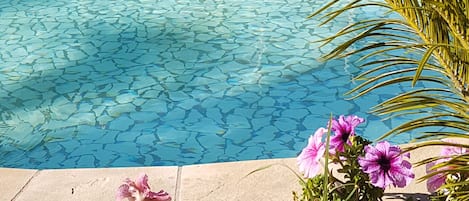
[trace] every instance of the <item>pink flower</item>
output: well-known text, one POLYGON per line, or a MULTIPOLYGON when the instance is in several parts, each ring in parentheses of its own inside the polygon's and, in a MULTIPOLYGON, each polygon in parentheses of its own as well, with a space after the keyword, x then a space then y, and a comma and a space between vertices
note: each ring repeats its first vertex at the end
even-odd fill
POLYGON ((345 117, 342 115, 336 120, 332 120, 332 123, 331 130, 334 131, 335 135, 331 137, 330 142, 330 153, 335 155, 336 151, 343 152, 344 150, 344 144, 346 143, 350 145, 351 144, 350 140, 350 136, 354 136, 355 134, 355 127, 359 124, 364 122, 364 119, 354 115, 349 116, 345 117))
MULTIPOLYGON (((467 148, 462 147, 450 146, 446 146, 442 148, 441 155, 447 157, 447 160, 449 160, 451 156, 456 156, 464 154, 468 152, 469 151, 465 149, 467 148)), ((451 143, 456 143, 456 144, 458 143, 452 140, 448 140, 444 139, 443 141, 451 143)))
MULTIPOLYGON (((369 175, 371 183, 372 184, 377 187, 383 188, 383 189, 392 184, 393 186, 402 187, 406 187, 415 176, 412 171, 412 168, 410 162, 403 160, 403 156, 401 154, 401 149, 397 146, 391 146, 386 140, 381 142, 377 143, 375 147, 368 145, 365 148, 365 157, 358 157, 358 161, 363 171, 369 175)), ((407 153, 404 155, 408 157, 411 155, 407 153)))
MULTIPOLYGON (((434 192, 446 182, 446 177, 444 174, 440 173, 428 178, 427 183, 427 190, 432 193, 434 192)), ((440 160, 437 161, 434 161, 430 163, 426 164, 426 170, 427 174, 434 172, 435 170, 430 169, 437 164, 443 162, 440 160)), ((443 169, 439 168, 438 171, 443 169)))
POLYGON ((325 151, 325 145, 322 141, 322 135, 328 131, 324 128, 320 128, 314 133, 316 134, 310 136, 308 141, 308 145, 305 147, 297 158, 297 161, 299 166, 300 172, 304 172, 304 176, 308 178, 313 178, 317 174, 320 169, 319 162, 322 157, 325 151))
POLYGON ((132 181, 128 178, 124 181, 126 183, 121 185, 118 189, 116 196, 116 201, 121 201, 126 198, 131 201, 142 201, 146 200, 165 201, 170 201, 171 199, 168 193, 162 190, 156 193, 151 191, 148 182, 148 176, 142 172, 137 179, 136 182, 132 181))
MULTIPOLYGON (((469 152, 466 148, 460 147, 450 146, 446 146, 442 148, 441 153, 442 158, 436 161, 426 164, 426 173, 428 174, 436 171, 447 170, 452 168, 448 166, 446 166, 435 170, 431 168, 440 163, 450 160, 452 156, 456 156, 464 154, 469 152)), ((443 185, 446 181, 446 175, 442 173, 440 173, 430 177, 427 181, 427 190, 430 192, 434 192, 443 185)), ((453 143, 458 143, 451 140, 446 140, 446 139, 442 141, 453 143)))

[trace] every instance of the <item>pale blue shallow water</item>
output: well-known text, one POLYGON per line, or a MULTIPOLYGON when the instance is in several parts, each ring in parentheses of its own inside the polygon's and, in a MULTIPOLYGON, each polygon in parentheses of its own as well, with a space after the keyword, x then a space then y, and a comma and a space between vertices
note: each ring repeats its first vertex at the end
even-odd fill
MULTIPOLYGON (((178 165, 273 158, 294 157, 303 148, 309 135, 325 124, 330 114, 355 114, 363 117, 368 121, 358 128, 358 133, 372 140, 403 121, 399 119, 383 121, 366 113, 371 106, 401 91, 399 87, 389 90, 382 90, 356 100, 345 100, 343 94, 355 85, 349 81, 358 71, 353 65, 354 58, 322 63, 316 60, 332 46, 318 48, 319 44, 310 42, 331 34, 350 22, 378 14, 375 10, 358 11, 333 22, 333 26, 317 27, 318 19, 307 20, 307 16, 326 1, 280 0, 258 1, 232 0, 98 1, 84 0, 60 1, 0 1, 0 163, 2 167, 38 168, 108 167, 127 166, 178 165)), ((391 139, 395 143, 408 142, 410 134, 391 139)))

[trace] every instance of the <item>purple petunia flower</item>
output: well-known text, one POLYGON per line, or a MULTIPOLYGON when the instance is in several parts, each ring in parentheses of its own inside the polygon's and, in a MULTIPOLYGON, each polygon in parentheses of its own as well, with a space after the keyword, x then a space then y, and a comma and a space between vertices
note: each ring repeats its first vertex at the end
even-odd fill
MULTIPOLYGON (((450 169, 452 168, 447 166, 441 168, 435 169, 437 170, 431 168, 440 163, 450 160, 452 156, 455 156, 464 154, 469 152, 469 150, 466 149, 462 147, 448 146, 446 146, 442 148, 441 152, 442 158, 436 161, 426 164, 426 170, 427 174, 431 173, 435 171, 438 171, 450 169)), ((441 186, 446 182, 446 175, 442 173, 440 173, 428 178, 427 183, 427 190, 430 192, 434 192, 441 186)), ((446 142, 457 143, 457 142, 450 140, 442 140, 446 142)))
POLYGON ((142 201, 146 200, 163 201, 171 201, 171 198, 168 193, 162 190, 158 192, 152 192, 148 184, 148 177, 145 173, 141 173, 135 182, 127 178, 124 182, 126 183, 120 186, 117 191, 116 198, 117 201, 121 201, 127 198, 131 201, 142 201))
POLYGON ((351 144, 350 137, 355 135, 355 127, 359 124, 364 122, 364 119, 354 115, 349 116, 345 117, 342 115, 336 120, 332 120, 331 130, 334 131, 335 135, 331 137, 330 142, 330 153, 335 155, 336 151, 343 152, 344 150, 344 144, 346 143, 350 145, 351 144))
MULTIPOLYGON (((412 170, 411 163, 403 159, 400 148, 397 146, 391 146, 386 140, 381 142, 377 143, 375 147, 368 145, 365 148, 365 157, 358 157, 358 161, 363 171, 369 175, 370 179, 372 185, 385 189, 387 186, 391 185, 399 187, 406 187, 415 176, 412 170)), ((408 153, 404 155, 409 158, 410 154, 408 153)))
POLYGON ((325 145, 322 141, 322 135, 328 131, 324 128, 319 128, 314 135, 311 135, 308 141, 308 145, 305 147, 297 158, 297 161, 299 166, 300 172, 304 172, 304 176, 308 178, 313 178, 317 174, 320 169, 320 165, 319 160, 323 157, 325 150, 325 145))

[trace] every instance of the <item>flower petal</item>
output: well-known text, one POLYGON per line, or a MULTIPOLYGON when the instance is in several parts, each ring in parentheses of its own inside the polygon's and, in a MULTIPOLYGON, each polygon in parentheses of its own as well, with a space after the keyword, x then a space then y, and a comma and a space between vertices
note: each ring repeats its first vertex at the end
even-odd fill
POLYGON ((400 165, 401 166, 393 166, 389 172, 393 180, 393 185, 401 188, 407 186, 412 180, 415 176, 413 172, 412 171, 410 162, 404 160, 400 165))
POLYGON ((319 147, 320 146, 323 144, 322 139, 323 136, 326 132, 327 134, 327 129, 320 127, 322 128, 317 129, 315 133, 312 138, 310 136, 309 143, 310 144, 314 144, 315 147, 319 147))
POLYGON ((388 185, 390 180, 385 172, 381 170, 377 171, 373 173, 375 174, 371 174, 372 176, 372 178, 371 183, 375 186, 383 189, 388 185))
POLYGON ((168 193, 162 190, 159 190, 161 191, 155 193, 150 191, 147 197, 149 199, 159 201, 171 201, 171 199, 172 199, 168 193))
POLYGON ((363 171, 369 175, 371 183, 372 184, 377 187, 384 188, 392 184, 393 185, 399 187, 404 187, 408 185, 415 176, 412 171, 412 167, 410 162, 403 160, 399 146, 392 146, 386 141, 376 143, 375 147, 369 145, 365 147, 365 157, 359 157, 358 160, 360 166, 363 171))
MULTIPOLYGON (((432 193, 434 192, 443 185, 446 181, 446 176, 445 178, 444 174, 439 173, 441 174, 437 174, 427 179, 427 183, 426 184, 427 186, 427 190, 432 193)), ((426 170, 427 174, 434 172, 435 170, 430 169, 435 165, 439 163, 438 161, 432 161, 434 162, 428 163, 426 165, 426 170)))
POLYGON ((390 148, 390 144, 386 141, 381 141, 383 142, 378 142, 375 147, 377 151, 378 151, 382 154, 386 155, 387 157, 390 148))
POLYGON ((366 173, 371 173, 380 170, 381 166, 374 160, 368 160, 365 158, 358 158, 359 165, 361 166, 363 171, 366 173))
POLYGON ((319 128, 314 135, 310 136, 308 140, 308 145, 305 147, 297 158, 297 164, 298 162, 300 172, 303 172, 305 177, 310 178, 314 177, 318 172, 320 168, 320 160, 323 156, 325 151, 325 147, 322 141, 322 136, 327 130, 323 128, 319 128))
POLYGON ((129 185, 125 184, 121 184, 123 185, 119 186, 116 194, 116 199, 117 201, 121 201, 125 199, 125 198, 129 198, 132 197, 132 193, 129 190, 129 185))
POLYGON ((136 182, 136 186, 140 192, 144 193, 145 194, 149 192, 150 190, 150 188, 148 184, 148 176, 144 173, 140 173, 140 174, 137 178, 136 182))
POLYGON ((365 121, 357 116, 348 116, 346 117, 342 115, 337 119, 333 119, 332 121, 331 130, 335 132, 334 133, 335 135, 331 137, 330 145, 330 149, 329 152, 334 155, 337 151, 342 152, 344 151, 344 144, 346 143, 350 145, 351 144, 350 137, 355 135, 355 127, 359 124, 365 121))

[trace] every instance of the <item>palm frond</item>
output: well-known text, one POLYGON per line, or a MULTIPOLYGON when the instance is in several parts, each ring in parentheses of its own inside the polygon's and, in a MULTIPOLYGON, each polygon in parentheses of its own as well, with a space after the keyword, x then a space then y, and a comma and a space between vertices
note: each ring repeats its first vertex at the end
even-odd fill
MULTIPOLYGON (((403 133, 407 133, 422 129, 425 131, 415 135, 414 139, 420 142, 406 149, 408 151, 427 146, 453 146, 469 149, 469 144, 452 144, 434 139, 452 138, 456 137, 469 139, 469 7, 469 0, 383 0, 383 2, 374 2, 355 0, 340 8, 331 7, 340 0, 335 0, 314 15, 329 11, 322 17, 324 24, 350 10, 371 6, 376 6, 391 14, 385 17, 372 18, 350 24, 342 29, 334 35, 322 40, 323 45, 331 43, 340 38, 349 38, 322 57, 326 60, 356 55, 360 56, 359 62, 362 73, 354 78, 360 83, 346 94, 352 98, 356 98, 367 94, 372 91, 390 86, 406 86, 415 87, 418 83, 429 87, 413 88, 386 100, 372 108, 372 113, 385 116, 389 118, 402 117, 411 117, 409 121, 398 126, 383 134, 378 140, 403 133)), ((450 160, 441 164, 437 167, 443 169, 440 173, 450 174, 457 171, 469 174, 469 153, 455 156, 450 160), (444 168, 452 166, 450 170, 444 168)), ((431 157, 418 163, 420 165, 435 161, 442 157, 431 157)), ((469 185, 469 181, 463 181, 452 185, 469 185)), ((437 174, 438 171, 421 178, 426 179, 437 174)))
MULTIPOLYGON (((355 78, 364 81, 346 94, 356 98, 375 90, 392 85, 398 85, 407 83, 411 86, 415 86, 417 82, 436 84, 439 88, 434 88, 425 90, 415 89, 377 105, 373 112, 382 115, 393 115, 397 113, 406 113, 410 110, 423 110, 431 108, 436 111, 448 113, 465 114, 469 111, 467 91, 467 53, 469 42, 462 37, 455 37, 456 31, 462 32, 460 23, 453 23, 456 15, 460 16, 466 13, 457 5, 440 1, 400 0, 385 0, 385 3, 363 3, 359 0, 355 0, 341 8, 332 11, 325 15, 326 22, 349 10, 355 9, 365 6, 378 6, 400 15, 400 18, 385 18, 369 19, 351 24, 338 32, 338 33, 323 40, 323 44, 327 44, 338 38, 355 33, 354 37, 339 45, 323 57, 325 60, 353 55, 363 55, 360 60, 365 62, 361 67, 366 71, 355 78), (350 47, 358 43, 365 43, 361 48, 349 51, 350 47), (412 53, 407 55, 396 55, 396 51, 407 51, 412 53), (384 41, 374 42, 376 37, 383 38, 384 41), (443 12, 441 8, 451 9, 451 12, 443 12), (386 56, 395 55, 392 59, 386 56), (444 95, 439 94, 441 91, 444 95)), ((389 136, 391 132, 399 133, 406 132, 413 129, 401 129, 406 125, 414 129, 438 125, 458 129, 467 133, 469 120, 467 115, 460 115, 466 118, 461 120, 441 119, 433 119, 437 117, 450 117, 451 115, 428 116, 433 120, 421 121, 411 121, 382 136, 389 136)), ((467 19, 463 19, 463 25, 469 24, 467 19)), ((463 35, 467 34, 465 29, 463 35)))

